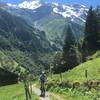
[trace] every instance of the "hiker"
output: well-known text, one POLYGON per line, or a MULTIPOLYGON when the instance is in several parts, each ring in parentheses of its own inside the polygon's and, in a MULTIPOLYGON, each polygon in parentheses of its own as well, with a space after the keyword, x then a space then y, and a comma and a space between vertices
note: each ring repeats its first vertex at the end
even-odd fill
POLYGON ((45 97, 45 88, 46 76, 44 72, 42 72, 42 74, 40 76, 40 83, 41 87, 40 88, 41 92, 41 96, 44 97, 45 97))

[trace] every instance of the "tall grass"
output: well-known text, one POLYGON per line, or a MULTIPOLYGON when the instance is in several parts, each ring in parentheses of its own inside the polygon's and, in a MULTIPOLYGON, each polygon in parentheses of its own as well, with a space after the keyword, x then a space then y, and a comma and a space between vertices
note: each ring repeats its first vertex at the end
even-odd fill
MULTIPOLYGON (((77 81, 75 80, 80 81, 85 81, 88 79, 89 80, 93 80, 98 81, 96 80, 100 81, 100 57, 95 59, 85 62, 87 63, 83 63, 78 66, 75 67, 75 68, 64 73, 62 73, 62 77, 64 77, 62 79, 66 81, 66 80, 73 81, 77 81), (85 71, 87 70, 87 79, 86 79, 85 75, 85 71)), ((60 75, 57 74, 52 76, 54 77, 51 79, 49 77, 49 80, 60 80, 60 75)))
MULTIPOLYGON (((12 85, 0 87, 0 100, 25 100, 25 93, 24 89, 23 84, 14 84, 16 85, 12 85)), ((33 94, 32 97, 33 99, 31 100, 39 100, 37 96, 33 94)))
POLYGON ((64 100, 100 100, 100 83, 97 85, 98 82, 100 82, 100 57, 95 59, 85 62, 87 63, 85 63, 81 64, 73 69, 64 73, 62 73, 62 79, 61 81, 60 76, 59 74, 53 75, 52 80, 49 76, 49 80, 47 84, 47 88, 48 90, 65 96, 66 99, 64 100), (87 77, 85 76, 85 72, 87 69, 87 77), (74 85, 76 86, 73 86, 74 85))

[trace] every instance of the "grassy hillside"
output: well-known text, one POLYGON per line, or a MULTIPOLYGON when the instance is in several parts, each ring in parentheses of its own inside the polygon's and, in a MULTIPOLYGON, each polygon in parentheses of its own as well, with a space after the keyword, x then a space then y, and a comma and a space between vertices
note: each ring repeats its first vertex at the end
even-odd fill
MULTIPOLYGON (((94 59, 86 62, 82 64, 81 64, 73 69, 68 71, 69 72, 66 72, 62 74, 63 76, 63 80, 67 80, 71 81, 75 80, 84 81, 86 80, 85 74, 85 70, 87 70, 87 79, 90 80, 99 80, 100 82, 100 57, 95 59, 94 59)), ((53 79, 57 79, 58 80, 59 79, 59 75, 55 75, 54 74, 53 79)))
POLYGON ((65 23, 65 20, 63 19, 57 19, 53 20, 49 22, 44 24, 43 27, 43 28, 46 32, 49 39, 54 39, 58 37, 56 36, 60 37, 59 36, 61 37, 64 27, 65 23))
POLYGON ((81 64, 73 69, 67 72, 63 73, 62 74, 62 79, 61 81, 61 76, 57 74, 58 75, 53 75, 52 80, 49 76, 49 80, 47 84, 47 89, 53 92, 61 95, 65 97, 66 99, 71 100, 100 100, 100 57, 95 59, 94 59, 86 62, 82 64, 81 64), (87 70, 87 79, 85 76, 85 70, 87 70), (98 85, 97 83, 98 81, 98 85))
POLYGON ((41 26, 44 31, 46 31, 46 33, 47 37, 51 40, 56 40, 54 39, 60 38, 60 41, 64 39, 61 37, 66 35, 64 34, 63 33, 65 25, 68 26, 70 24, 71 25, 74 32, 75 37, 78 38, 83 35, 84 27, 76 23, 72 22, 71 23, 68 19, 64 20, 66 19, 58 18, 60 19, 53 19, 49 21, 46 21, 48 22, 41 25, 41 26))
MULTIPOLYGON (((12 85, 1 87, 0 88, 0 100, 25 100, 25 93, 24 88, 22 84, 16 84, 18 85, 14 84, 16 85, 12 85)), ((38 100, 38 96, 37 98, 33 93, 33 99, 31 100, 38 100)))

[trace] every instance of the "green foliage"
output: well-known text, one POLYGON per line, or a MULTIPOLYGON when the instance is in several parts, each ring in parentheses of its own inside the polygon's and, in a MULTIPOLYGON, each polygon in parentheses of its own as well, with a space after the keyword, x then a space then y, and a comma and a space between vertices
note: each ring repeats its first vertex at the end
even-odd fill
MULTIPOLYGON (((48 41, 44 31, 39 31, 39 30, 32 27, 25 22, 25 20, 20 17, 13 15, 9 13, 5 10, 1 8, 0 9, 0 51, 6 56, 5 58, 7 59, 3 59, 5 61, 0 61, 0 63, 6 63, 1 65, 2 69, 3 68, 9 69, 9 71, 18 72, 20 71, 19 67, 23 67, 29 70, 33 71, 34 75, 39 74, 40 68, 39 63, 39 57, 42 55, 43 58, 47 53, 52 53, 50 52, 54 50, 53 49, 48 41), (15 62, 19 65, 16 66, 19 68, 13 68, 14 64, 8 64, 13 62, 15 62)), ((41 64, 43 61, 44 60, 41 60, 41 64)), ((1 58, 2 59, 2 56, 0 56, 1 58)))
POLYGON ((97 87, 96 85, 97 89, 93 88, 90 89, 92 90, 88 90, 88 88, 83 85, 79 85, 76 87, 74 89, 72 84, 74 83, 67 81, 63 81, 63 82, 58 84, 58 80, 57 82, 54 82, 52 79, 52 85, 49 85, 51 83, 48 83, 49 86, 49 90, 52 92, 59 94, 66 99, 63 100, 69 99, 67 100, 91 100, 97 98, 95 99, 99 99, 100 94, 99 93, 100 89, 98 89, 98 85, 97 87), (69 85, 70 83, 70 87, 69 85))
MULTIPOLYGON (((49 76, 49 80, 47 84, 47 88, 51 91, 55 93, 61 94, 61 95, 65 97, 65 100, 67 99, 72 100, 93 100, 91 99, 95 100, 95 99, 99 100, 100 96, 100 87, 99 89, 100 82, 99 84, 100 78, 100 57, 95 59, 94 59, 90 61, 88 61, 76 67, 71 70, 67 71, 69 72, 62 73, 62 83, 60 80, 59 74, 53 75, 52 80, 49 76), (85 70, 87 70, 87 79, 85 76, 85 70)), ((95 55, 94 53, 93 57, 95 55)))
POLYGON ((65 25, 64 33, 66 37, 65 38, 63 49, 64 53, 65 56, 66 54, 66 53, 70 48, 70 47, 76 43, 75 36, 74 38, 72 27, 71 29, 71 25, 70 27, 69 25, 67 29, 65 25))
POLYGON ((67 30, 65 26, 65 28, 64 32, 66 33, 66 36, 63 48, 63 55, 64 59, 66 62, 66 66, 67 68, 66 67, 67 71, 69 69, 71 69, 77 65, 80 64, 81 60, 81 53, 79 52, 79 48, 78 48, 76 40, 73 34, 73 32, 70 26, 69 26, 67 30))
POLYGON ((46 18, 42 19, 42 23, 43 22, 41 26, 39 27, 43 27, 42 28, 46 33, 48 39, 54 41, 56 40, 56 42, 59 38, 59 42, 58 42, 59 44, 62 40, 63 41, 64 38, 63 38, 66 34, 63 33, 63 31, 66 23, 66 27, 68 27, 68 24, 71 24, 73 30, 75 34, 74 34, 77 39, 79 39, 83 34, 84 29, 83 25, 82 25, 69 21, 69 19, 57 18, 59 17, 56 18, 51 18, 53 19, 47 18, 46 18), (47 22, 46 20, 47 19, 47 22))
POLYGON ((63 31, 63 28, 65 24, 65 19, 59 19, 61 18, 57 19, 53 19, 49 21, 48 22, 43 24, 44 25, 40 27, 44 28, 42 29, 46 31, 46 36, 47 34, 48 39, 53 40, 57 39, 55 38, 59 38, 59 37, 63 31))
POLYGON ((21 73, 20 76, 20 81, 21 79, 24 85, 24 87, 26 98, 26 100, 32 100, 32 84, 33 74, 31 74, 27 71, 25 71, 21 73))
POLYGON ((6 55, 5 55, 3 51, 0 51, 0 67, 2 67, 2 68, 12 72, 18 67, 18 63, 11 58, 6 55))
POLYGON ((88 12, 86 23, 85 28, 85 34, 83 44, 83 49, 82 47, 83 51, 83 56, 86 57, 93 54, 96 50, 100 49, 100 24, 99 19, 100 21, 100 16, 97 10, 94 10, 91 6, 88 12))
MULTIPOLYGON (((17 84, 13 85, 12 85, 1 87, 0 88, 0 100, 25 100, 25 95, 24 91, 25 93, 24 88, 22 83, 20 84, 15 85, 17 84), (6 97, 5 95, 6 93, 6 97)), ((37 96, 33 93, 32 95, 33 99, 31 100, 39 100, 37 96)))
POLYGON ((8 49, 8 51, 11 47, 11 44, 8 39, 2 36, 0 36, 0 49, 8 49))
POLYGON ((60 86, 54 87, 52 86, 50 90, 52 92, 59 94, 65 98, 64 100, 68 99, 69 100, 92 100, 96 99, 99 100, 100 93, 99 95, 100 90, 97 89, 97 90, 93 88, 89 91, 84 87, 80 86, 76 88, 72 89, 73 88, 63 87, 65 88, 59 87, 60 86))
POLYGON ((96 53, 92 55, 92 58, 95 59, 100 57, 100 51, 97 51, 96 53))
POLYGON ((67 71, 66 70, 65 62, 64 61, 63 57, 62 52, 56 52, 55 56, 54 57, 53 66, 53 70, 52 68, 53 73, 59 73, 67 71))
POLYGON ((70 48, 68 52, 67 52, 66 56, 65 60, 66 59, 67 70, 70 69, 71 69, 80 64, 81 62, 82 57, 81 59, 81 53, 79 52, 78 47, 73 46, 71 47, 70 48))
MULTIPOLYGON (((63 80, 67 81, 65 80, 69 81, 67 80, 71 81, 75 81, 76 80, 80 82, 82 81, 86 81, 88 78, 88 80, 92 80, 99 81, 100 79, 99 75, 100 77, 100 57, 95 59, 94 59, 81 64, 78 66, 77 66, 71 70, 67 71, 69 72, 62 73, 63 80), (87 78, 86 80, 85 74, 85 70, 87 70, 87 78)), ((52 80, 56 80, 54 81, 59 80, 60 80, 60 79, 59 75, 53 75, 53 76, 52 80)))

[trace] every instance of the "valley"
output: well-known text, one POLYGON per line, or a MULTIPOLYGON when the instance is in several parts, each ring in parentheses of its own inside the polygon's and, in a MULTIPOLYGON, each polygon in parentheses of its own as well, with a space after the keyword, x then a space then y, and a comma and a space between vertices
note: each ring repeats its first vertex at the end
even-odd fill
POLYGON ((12 3, 12 1, 8 1, 4 0, 7 2, 0 1, 0 100, 100 100, 100 5, 91 6, 89 5, 78 3, 64 3, 60 1, 54 2, 47 2, 40 0, 32 0, 26 1, 24 0, 20 2, 12 3))

